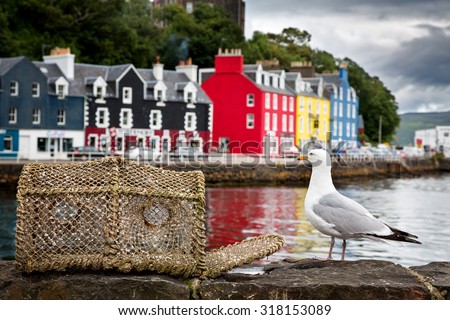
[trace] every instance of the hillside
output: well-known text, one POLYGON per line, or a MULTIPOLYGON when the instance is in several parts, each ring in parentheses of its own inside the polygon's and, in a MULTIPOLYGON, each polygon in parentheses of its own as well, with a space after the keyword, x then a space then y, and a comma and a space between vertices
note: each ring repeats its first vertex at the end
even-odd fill
POLYGON ((424 113, 407 113, 400 116, 401 119, 399 128, 397 130, 397 140, 400 145, 406 145, 413 144, 414 136, 415 131, 417 130, 433 128, 438 125, 450 125, 450 111, 446 112, 424 113))

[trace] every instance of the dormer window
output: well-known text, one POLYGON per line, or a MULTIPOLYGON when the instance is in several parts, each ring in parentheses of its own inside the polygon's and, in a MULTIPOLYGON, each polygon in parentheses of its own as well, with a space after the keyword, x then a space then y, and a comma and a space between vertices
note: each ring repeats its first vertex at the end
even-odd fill
POLYGON ((11 81, 10 86, 10 95, 13 96, 18 96, 19 92, 19 83, 20 82, 12 80, 14 81, 11 81))
POLYGON ((39 97, 40 95, 40 87, 39 83, 35 82, 33 82, 32 85, 32 97, 39 97))
POLYGON ((59 99, 64 99, 67 94, 68 96, 68 87, 69 85, 66 79, 62 77, 60 77, 55 83, 56 94, 57 94, 59 99))
POLYGON ((63 99, 65 97, 64 92, 64 85, 58 85, 57 90, 58 98, 63 99))
POLYGON ((130 87, 124 87, 122 92, 123 96, 122 98, 123 100, 122 102, 125 104, 131 104, 132 102, 132 88, 130 87))
POLYGON ((189 108, 193 108, 195 107, 194 103, 196 102, 197 98, 197 89, 195 85, 191 82, 189 82, 184 88, 184 99, 187 104, 188 109, 189 108))
POLYGON ((99 77, 94 81, 93 86, 93 96, 94 96, 96 100, 94 101, 97 103, 104 103, 106 102, 104 99, 106 95, 106 90, 107 84, 102 77, 99 77))
POLYGON ((195 102, 193 100, 193 93, 191 92, 187 92, 187 103, 191 103, 195 102))
POLYGON ((153 93, 155 100, 157 101, 156 105, 160 107, 166 106, 165 105, 167 88, 163 81, 158 81, 154 87, 153 90, 154 90, 153 93))

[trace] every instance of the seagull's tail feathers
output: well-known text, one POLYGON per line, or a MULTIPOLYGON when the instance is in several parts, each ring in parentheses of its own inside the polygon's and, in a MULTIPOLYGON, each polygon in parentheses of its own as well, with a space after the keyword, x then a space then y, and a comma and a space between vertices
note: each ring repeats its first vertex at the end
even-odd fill
POLYGON ((417 244, 421 244, 421 242, 417 240, 415 240, 419 238, 417 236, 398 229, 385 225, 389 227, 392 232, 392 233, 388 235, 384 235, 370 234, 369 236, 372 238, 377 238, 381 240, 385 240, 396 241, 413 243, 417 244))

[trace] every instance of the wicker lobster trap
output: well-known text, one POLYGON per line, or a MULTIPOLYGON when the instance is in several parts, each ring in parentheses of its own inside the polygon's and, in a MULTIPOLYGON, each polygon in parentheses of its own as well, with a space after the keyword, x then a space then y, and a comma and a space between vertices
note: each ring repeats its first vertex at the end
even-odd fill
POLYGON ((267 256, 278 250, 284 243, 283 236, 269 235, 248 239, 236 244, 208 252, 205 251, 205 191, 204 176, 200 171, 180 172, 160 169, 115 157, 109 157, 104 159, 79 163, 53 164, 34 163, 25 165, 20 177, 17 196, 16 264, 19 270, 27 272, 52 270, 83 269, 104 270, 113 269, 125 272, 149 270, 176 276, 193 276, 216 277, 222 272, 267 256))

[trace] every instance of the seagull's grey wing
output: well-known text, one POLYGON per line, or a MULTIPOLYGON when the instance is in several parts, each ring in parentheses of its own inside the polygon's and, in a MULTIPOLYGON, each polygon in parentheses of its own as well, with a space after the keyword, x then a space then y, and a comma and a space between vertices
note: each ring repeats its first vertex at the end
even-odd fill
POLYGON ((334 225, 334 229, 344 235, 363 235, 368 234, 387 235, 392 233, 386 225, 371 215, 368 210, 356 202, 336 192, 325 195, 320 198, 317 204, 313 205, 313 212, 318 216, 328 223, 334 225))

